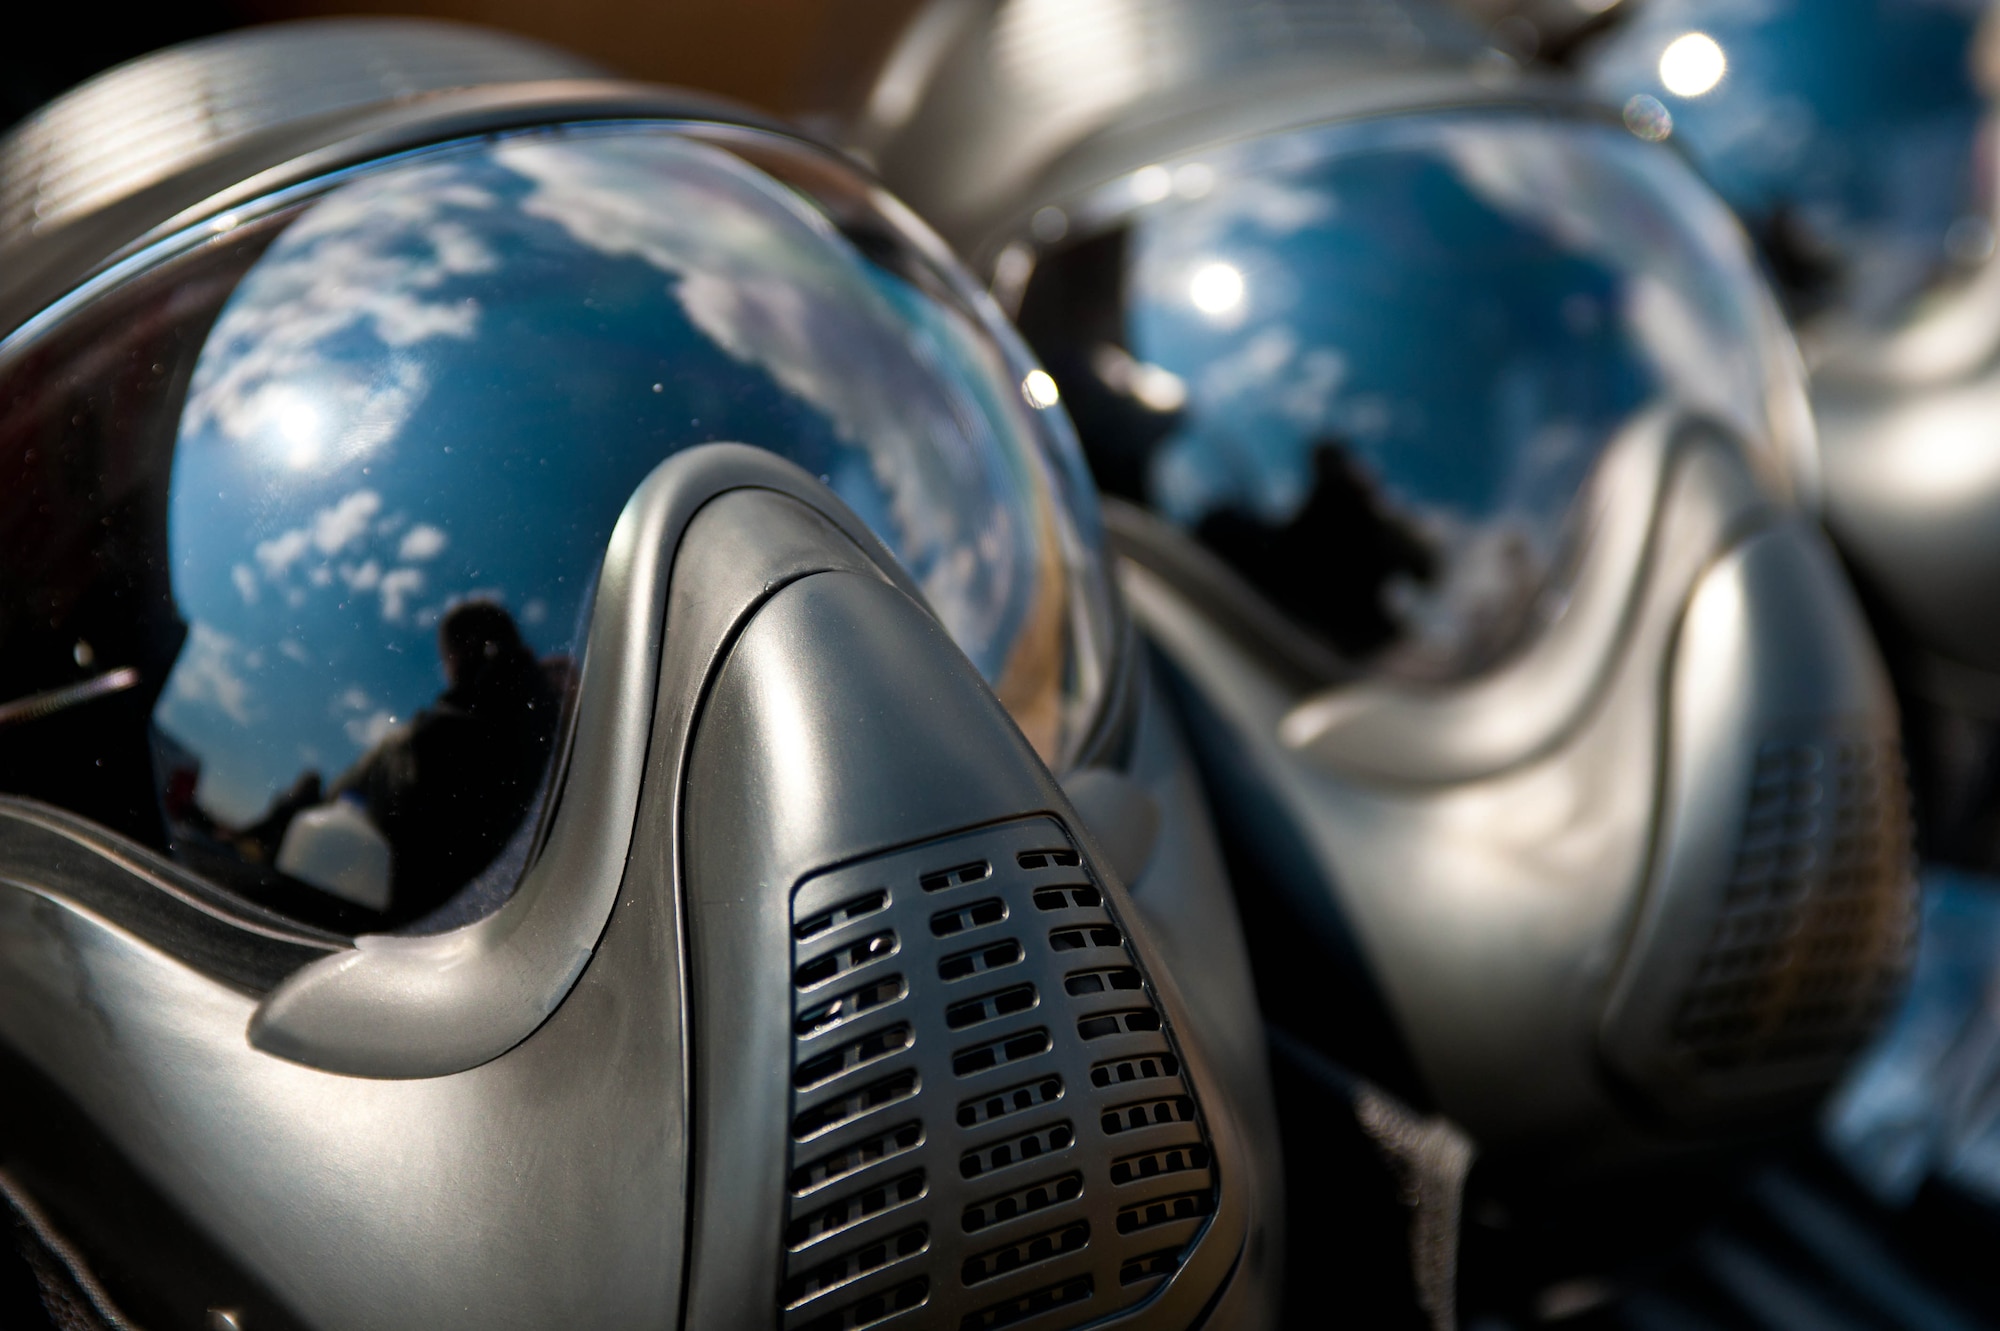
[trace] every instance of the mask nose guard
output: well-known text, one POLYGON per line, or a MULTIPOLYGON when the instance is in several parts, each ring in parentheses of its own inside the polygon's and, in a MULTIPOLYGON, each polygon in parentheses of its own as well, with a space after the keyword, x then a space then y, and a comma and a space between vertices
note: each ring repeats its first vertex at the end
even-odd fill
POLYGON ((1190 1325, 1218 1305, 1246 1241, 1249 1202, 1234 1123, 1182 1021, 1137 915, 1053 779, 893 561, 831 493, 789 463, 741 446, 709 446, 665 463, 629 508, 607 563, 599 606, 663 599, 663 633, 594 616, 576 739, 550 844, 509 906, 453 939, 373 939, 301 972, 267 999, 252 1025, 253 1043, 291 1059, 366 1076, 430 1075, 481 1057, 509 1062, 569 1029, 564 1008, 583 1007, 604 1059, 687 997, 685 1134, 692 1178, 685 1324, 860 1328, 921 1308, 923 1323, 984 1328, 1067 1309, 1045 1324, 1190 1325), (591 667, 651 644, 661 651, 647 757, 615 905, 584 872, 620 824, 617 795, 637 774, 617 761, 617 706, 591 707, 591 667), (670 550, 671 589, 650 584, 645 548, 670 550))
POLYGON ((1729 550, 1704 573, 1689 600, 1671 662, 1662 818, 1652 877, 1603 1021, 1600 1049, 1608 1068, 1673 1121, 1693 1125, 1750 1107, 1770 1114, 1801 1108, 1822 1093, 1878 1027, 1897 998, 1914 946, 1916 896, 1902 758, 1891 689, 1856 603, 1822 542, 1795 520, 1756 533, 1729 550))

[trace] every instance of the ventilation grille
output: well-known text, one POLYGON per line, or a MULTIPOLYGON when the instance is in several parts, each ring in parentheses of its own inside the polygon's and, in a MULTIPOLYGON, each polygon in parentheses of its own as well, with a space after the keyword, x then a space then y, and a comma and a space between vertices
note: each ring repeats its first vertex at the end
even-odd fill
POLYGON ((1212 1213, 1216 1186, 1211 1147, 1171 1035, 1090 870, 1057 822, 1038 817, 886 855, 807 880, 794 896, 795 1051, 781 1314, 786 1331, 854 1331, 891 1323, 963 1331, 1008 1327, 1047 1331, 1082 1325, 1143 1302, 1178 1269, 1212 1213))
POLYGON ((1677 1047, 1703 1069, 1719 1072, 1846 1058, 1868 1040, 1896 998, 1914 941, 1915 907, 1909 826, 1900 750, 1893 744, 1830 740, 1819 744, 1767 744, 1759 750, 1745 822, 1726 893, 1691 987, 1678 1008, 1671 1031, 1677 1047))

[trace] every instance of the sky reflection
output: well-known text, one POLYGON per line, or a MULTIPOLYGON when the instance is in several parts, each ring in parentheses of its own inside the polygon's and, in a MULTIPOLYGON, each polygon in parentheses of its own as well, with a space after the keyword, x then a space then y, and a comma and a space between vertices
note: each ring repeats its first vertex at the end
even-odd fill
POLYGON ((1003 677, 1024 623, 1066 613, 1044 441, 1019 376, 983 328, 863 256, 806 202, 726 153, 662 131, 519 137, 366 174, 319 199, 281 234, 226 304, 201 355, 183 416, 168 518, 175 594, 191 634, 156 715, 162 730, 201 762, 200 804, 226 823, 251 820, 308 768, 332 778, 434 699, 445 684, 435 629, 449 606, 474 598, 505 606, 538 656, 571 656, 610 528, 633 488, 661 459, 688 445, 726 438, 773 448, 827 479, 905 560, 956 638, 991 679, 1003 677))
POLYGON ((1147 501, 1171 519, 1197 531, 1223 517, 1280 533, 1310 510, 1328 477, 1378 493, 1386 521, 1438 555, 1428 577, 1415 557, 1386 593, 1401 629, 1403 664, 1421 674, 1456 674, 1490 658, 1520 626, 1560 559, 1573 509, 1605 446, 1640 409, 1664 400, 1723 416, 1759 442, 1773 434, 1767 401, 1767 320, 1739 233, 1675 160, 1615 129, 1519 117, 1433 117, 1301 131, 1204 157, 1202 193, 1136 211, 1129 240, 1123 364, 1099 351, 1097 377, 1141 403, 1149 386, 1170 383, 1182 391, 1154 397, 1174 414, 1146 469, 1147 501), (1331 447, 1346 461, 1330 473, 1320 455, 1331 447))

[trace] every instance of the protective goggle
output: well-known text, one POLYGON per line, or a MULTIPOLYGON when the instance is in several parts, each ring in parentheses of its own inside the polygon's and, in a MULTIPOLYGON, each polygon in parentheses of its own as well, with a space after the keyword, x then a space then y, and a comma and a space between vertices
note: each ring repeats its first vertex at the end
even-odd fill
POLYGON ((1102 484, 1196 536, 1351 670, 1417 681, 1466 680, 1515 652, 1560 613, 1598 507, 1589 500, 1612 442, 1661 409, 1708 416, 1742 435, 1755 469, 1777 484, 1813 449, 1796 356, 1733 224, 1680 163, 1611 125, 1532 112, 1409 114, 1281 132, 1149 166, 1031 219, 1033 236, 1001 256, 998 286, 1061 387, 1102 484))
POLYGON ((1637 131, 1678 144, 1754 232, 1793 314, 1805 320, 1819 343, 1862 343, 1847 350, 1861 374, 1924 374, 1942 353, 1881 343, 1911 321, 1925 322, 1978 287, 1994 253, 1995 189, 1988 0, 1842 0, 1775 6, 1688 0, 1648 0, 1579 57, 1589 84, 1621 105, 1637 131))
MULTIPOLYGON (((0 343, 0 541, 0 1070, 0 1190, 88 1292, 207 1310, 209 1322, 833 1326, 1268 1323, 1269 1280, 1249 1273, 1275 1239, 1272 1149, 1252 1144, 1264 1073, 1226 897, 1174 739, 1126 691, 1082 466, 1040 375, 918 227, 834 157, 754 128, 648 119, 460 136, 264 192, 136 248, 0 343), (1161 893, 1201 904, 1202 992, 1235 991, 1191 1017, 1152 934, 1091 832, 1142 824, 1135 875, 1163 825, 1161 893), (1169 820, 1124 770, 1073 775, 1112 810, 1087 824, 1054 776, 1108 757, 1182 790, 1169 820), (150 1206, 145 1233, 121 1226, 130 1196, 150 1206)), ((543 88, 472 89, 531 125, 543 88)), ((426 103, 412 139, 464 108, 426 103)))
POLYGON ((1103 710, 1113 633, 1089 491, 1068 432, 1018 346, 882 195, 813 152, 772 135, 669 123, 545 129, 443 145, 312 181, 164 239, 37 318, 0 346, 0 451, 14 471, 6 496, 0 787, 84 814, 282 913, 345 929, 463 924, 503 901, 536 851, 559 773, 599 566, 626 498, 661 460, 707 440, 756 440, 821 477, 886 541, 1048 762, 1067 766, 1087 744, 1103 710))

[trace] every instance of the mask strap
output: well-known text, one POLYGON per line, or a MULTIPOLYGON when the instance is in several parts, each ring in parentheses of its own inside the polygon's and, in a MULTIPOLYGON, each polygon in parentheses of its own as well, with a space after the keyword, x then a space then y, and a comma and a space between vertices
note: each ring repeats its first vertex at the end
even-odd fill
POLYGON ((1356 1090, 1352 1102, 1356 1120, 1400 1179, 1403 1202, 1410 1215, 1409 1257, 1417 1299, 1436 1331, 1452 1331, 1457 1325, 1455 1293, 1465 1185, 1475 1153, 1471 1140, 1454 1124, 1440 1116, 1424 1116, 1378 1088, 1362 1082, 1356 1090))

